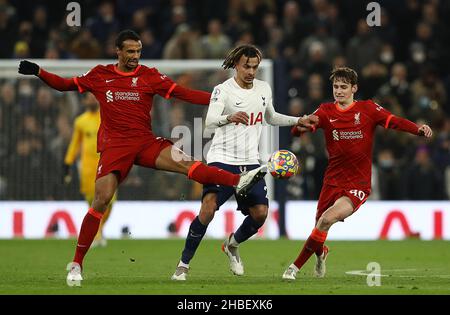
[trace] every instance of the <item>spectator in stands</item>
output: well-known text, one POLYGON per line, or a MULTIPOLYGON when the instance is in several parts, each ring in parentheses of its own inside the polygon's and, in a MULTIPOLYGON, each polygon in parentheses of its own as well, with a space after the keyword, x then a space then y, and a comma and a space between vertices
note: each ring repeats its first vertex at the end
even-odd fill
POLYGON ((220 20, 216 19, 213 19, 208 22, 208 34, 202 36, 201 40, 201 44, 203 53, 203 57, 207 59, 223 59, 231 48, 231 42, 227 35, 222 32, 222 24, 220 20))
POLYGON ((414 162, 411 166, 407 168, 404 178, 405 179, 404 186, 406 191, 405 195, 406 199, 413 200, 439 200, 444 198, 444 191, 442 174, 439 174, 430 157, 429 149, 425 146, 421 146, 417 148, 415 156, 414 162))
POLYGON ((417 119, 418 118, 425 118, 432 121, 437 119, 443 115, 443 108, 447 101, 447 97, 444 85, 441 79, 439 79, 437 71, 432 67, 427 67, 422 70, 421 76, 411 83, 412 99, 412 107, 409 114, 417 119))
POLYGON ((203 56, 203 54, 199 38, 198 30, 192 29, 189 25, 185 24, 180 24, 177 28, 176 32, 170 39, 167 43, 163 51, 163 59, 201 59, 203 56))
MULTIPOLYGON (((391 71, 391 75, 389 79, 386 83, 381 86, 376 95, 384 97, 387 96, 397 99, 396 100, 400 105, 403 113, 407 113, 411 107, 411 94, 410 85, 407 79, 408 77, 407 69, 405 65, 401 63, 395 63, 392 67, 391 71)), ((404 114, 396 113, 400 115, 404 114)))
POLYGON ((86 29, 82 29, 75 39, 72 42, 70 48, 71 52, 79 59, 98 59, 102 57, 102 50, 101 45, 92 35, 89 29, 84 28, 86 29))
POLYGON ((314 33, 307 37, 301 44, 298 57, 300 62, 305 63, 308 61, 308 57, 311 53, 311 46, 316 44, 318 42, 323 45, 324 61, 330 64, 335 56, 341 53, 342 49, 340 44, 337 39, 329 35, 326 23, 321 21, 316 23, 314 33))
POLYGON ((115 9, 114 5, 112 1, 103 1, 98 7, 97 15, 93 17, 88 18, 86 21, 85 27, 87 27, 94 38, 102 45, 105 43, 109 36, 113 32, 118 32, 119 28, 119 23, 116 18, 115 13, 115 9))
POLYGON ((365 19, 360 19, 357 23, 357 30, 355 35, 351 37, 348 43, 346 50, 347 51, 346 56, 350 66, 358 72, 360 72, 364 66, 370 63, 378 60, 381 51, 382 43, 380 39, 376 37, 376 36, 372 30, 368 25, 365 19))
MULTIPOLYGON (((145 29, 145 30, 141 32, 140 37, 141 35, 142 49, 142 55, 144 59, 159 59, 161 58, 162 50, 162 45, 160 41, 156 39, 153 33, 150 29, 145 29)), ((114 46, 114 43, 111 44, 114 46)), ((115 50, 114 48, 114 52, 115 54, 115 50)))
POLYGON ((401 177, 402 177, 401 170, 399 167, 398 162, 395 158, 394 153, 388 147, 379 151, 377 155, 376 162, 377 167, 376 170, 376 176, 378 183, 379 198, 382 200, 396 200, 401 199, 400 197, 402 192, 401 189, 403 183, 401 177))
POLYGON ((31 55, 37 58, 43 58, 46 50, 47 43, 49 32, 49 25, 47 19, 47 12, 44 6, 37 6, 33 13, 33 19, 32 24, 33 22, 32 36, 30 44, 31 55))
POLYGON ((17 38, 17 29, 18 29, 15 17, 16 11, 13 6, 10 5, 6 2, 2 2, 0 5, 0 37, 2 41, 2 47, 0 50, 0 58, 10 58, 13 54, 14 43, 17 38))

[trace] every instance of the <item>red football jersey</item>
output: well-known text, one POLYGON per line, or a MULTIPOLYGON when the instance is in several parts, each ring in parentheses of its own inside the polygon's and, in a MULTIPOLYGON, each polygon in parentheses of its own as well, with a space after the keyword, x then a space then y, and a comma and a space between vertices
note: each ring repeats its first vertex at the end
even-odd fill
POLYGON ((170 78, 163 74, 159 73, 157 69, 139 65, 133 72, 127 73, 119 71, 115 65, 111 64, 106 66, 98 65, 85 74, 75 78, 74 80, 80 92, 89 91, 93 93, 100 104, 101 120, 101 124, 98 132, 97 147, 99 152, 103 151, 106 146, 119 146, 124 144, 124 142, 131 143, 139 142, 153 135, 151 128, 151 118, 150 113, 152 106, 152 101, 155 94, 168 98, 176 85, 170 78))
POLYGON ((355 101, 347 108, 343 110, 335 103, 324 103, 313 113, 319 117, 318 128, 323 128, 325 137, 327 149, 329 156, 328 166, 324 178, 324 183, 348 189, 370 189, 371 185, 371 174, 373 143, 375 128, 378 125, 388 128, 390 119, 394 116, 388 111, 371 100, 365 101, 355 101))

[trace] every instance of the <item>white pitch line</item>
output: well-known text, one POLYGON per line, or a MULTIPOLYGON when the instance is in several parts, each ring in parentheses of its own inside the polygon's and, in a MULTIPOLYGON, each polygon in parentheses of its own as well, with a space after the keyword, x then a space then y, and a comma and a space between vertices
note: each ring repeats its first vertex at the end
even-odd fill
MULTIPOLYGON (((362 276, 366 276, 371 275, 369 276, 389 277, 393 277, 412 278, 426 278, 430 277, 443 278, 450 278, 450 275, 402 275, 384 274, 370 273, 369 271, 365 270, 352 270, 350 271, 346 271, 345 274, 352 275, 362 276)), ((385 272, 387 271, 404 272, 413 271, 417 271, 417 269, 386 269, 385 272)))

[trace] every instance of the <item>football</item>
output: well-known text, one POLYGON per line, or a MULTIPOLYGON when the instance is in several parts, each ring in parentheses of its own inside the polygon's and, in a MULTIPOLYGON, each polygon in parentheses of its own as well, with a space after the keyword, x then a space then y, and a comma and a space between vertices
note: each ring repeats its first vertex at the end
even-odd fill
POLYGON ((291 177, 295 175, 299 172, 299 164, 295 154, 287 150, 278 150, 273 153, 270 158, 268 162, 268 170, 271 175, 276 178, 282 179, 286 179, 291 177))

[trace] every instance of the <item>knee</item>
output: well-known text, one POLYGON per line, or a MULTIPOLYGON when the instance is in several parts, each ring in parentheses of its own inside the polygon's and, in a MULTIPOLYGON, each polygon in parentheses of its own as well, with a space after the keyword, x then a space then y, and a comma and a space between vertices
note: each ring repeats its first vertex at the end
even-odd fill
POLYGON ((207 224, 214 218, 215 212, 217 208, 217 204, 215 196, 211 197, 205 196, 205 197, 202 202, 202 206, 201 207, 199 216, 202 223, 207 224))
POLYGON ((105 212, 112 198, 112 195, 107 192, 101 191, 97 191, 94 198, 93 205, 94 209, 99 212, 105 212))
POLYGON ((329 227, 337 221, 332 215, 327 214, 323 214, 318 221, 318 224, 323 227, 329 227))
POLYGON ((266 219, 268 214, 268 210, 267 207, 259 209, 251 214, 252 219, 262 226, 264 223, 266 219))

